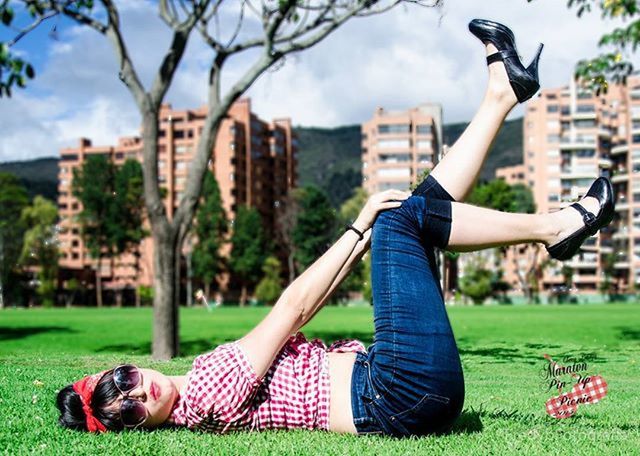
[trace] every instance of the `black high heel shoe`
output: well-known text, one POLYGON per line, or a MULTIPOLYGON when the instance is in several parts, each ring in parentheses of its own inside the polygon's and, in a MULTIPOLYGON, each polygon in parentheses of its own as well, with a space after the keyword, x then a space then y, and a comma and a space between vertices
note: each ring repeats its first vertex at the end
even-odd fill
POLYGON ((480 19, 474 19, 469 24, 469 30, 484 43, 488 41, 498 49, 497 53, 492 54, 487 57, 487 64, 489 65, 494 62, 502 60, 505 66, 509 80, 519 102, 522 103, 532 97, 540 88, 538 72, 538 64, 544 44, 540 43, 537 52, 529 66, 525 69, 518 55, 515 43, 515 38, 512 31, 507 27, 499 23, 488 20, 480 19))
POLYGON ((598 177, 594 182, 584 197, 595 197, 599 202, 599 213, 595 215, 588 211, 578 203, 574 203, 570 205, 580 212, 583 216, 584 226, 565 239, 552 246, 546 248, 552 258, 560 260, 566 260, 575 255, 584 241, 589 237, 594 235, 603 227, 609 224, 613 219, 615 212, 615 199, 613 189, 610 181, 604 177, 598 177))

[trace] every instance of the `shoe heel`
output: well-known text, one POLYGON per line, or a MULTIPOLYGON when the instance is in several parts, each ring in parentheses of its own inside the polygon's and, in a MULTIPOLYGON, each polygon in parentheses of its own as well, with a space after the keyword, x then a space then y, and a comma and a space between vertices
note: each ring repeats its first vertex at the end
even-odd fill
POLYGON ((538 65, 542 50, 545 44, 541 43, 540 43, 535 56, 530 64, 526 69, 527 73, 529 73, 537 82, 539 78, 538 71, 538 65))

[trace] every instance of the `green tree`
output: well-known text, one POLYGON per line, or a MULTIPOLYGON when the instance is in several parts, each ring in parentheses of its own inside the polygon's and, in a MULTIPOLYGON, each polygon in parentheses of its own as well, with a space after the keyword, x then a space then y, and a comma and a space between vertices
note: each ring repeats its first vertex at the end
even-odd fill
POLYGON ((0 308, 4 307, 6 298, 15 302, 16 296, 10 296, 16 293, 15 288, 8 290, 6 284, 16 282, 16 265, 22 250, 25 227, 21 217, 22 211, 29 203, 26 189, 20 183, 17 177, 8 173, 0 172, 0 308))
MULTIPOLYGON (((141 242, 151 233, 143 227, 144 213, 143 182, 142 166, 137 160, 127 159, 122 166, 116 168, 114 179, 114 199, 112 207, 111 225, 115 254, 120 255, 131 253, 134 258, 134 270, 136 281, 139 276, 141 255, 140 248, 141 242)), ((140 306, 139 286, 135 284, 136 307, 140 306)), ((118 306, 122 301, 122 290, 118 292, 118 306)))
MULTIPOLYGON (((617 27, 601 36, 597 46, 604 49, 602 53, 594 57, 580 60, 575 67, 574 74, 575 78, 580 80, 585 88, 595 91, 596 95, 607 92, 609 81, 626 84, 627 77, 634 72, 634 65, 632 59, 640 42, 640 6, 636 0, 567 0, 567 8, 575 8, 578 18, 594 10, 600 10, 602 19, 624 19, 624 26, 617 27)), ((534 0, 526 0, 531 3, 534 0)))
POLYGON ((267 240, 260 215, 257 209, 241 205, 238 209, 233 225, 233 233, 231 237, 232 248, 230 253, 229 266, 232 272, 238 279, 241 285, 240 307, 246 304, 248 294, 247 289, 255 284, 260 278, 261 270, 266 258, 272 251, 271 243, 267 240))
POLYGON ((274 256, 268 256, 263 264, 262 271, 264 275, 258 284, 255 291, 256 298, 269 304, 272 305, 278 300, 283 290, 280 277, 281 271, 281 262, 274 256))
POLYGON ((228 223, 222 203, 219 186, 213 173, 209 172, 205 176, 202 201, 197 211, 196 219, 195 232, 198 240, 194 247, 192 255, 194 277, 204 283, 206 297, 210 297, 210 286, 218 274, 226 269, 226 262, 220 251, 228 232, 228 223))
POLYGON ((102 307, 103 303, 102 294, 102 260, 113 256, 115 251, 114 240, 114 230, 115 200, 114 177, 116 173, 116 169, 113 163, 103 155, 93 155, 88 157, 81 167, 73 170, 72 193, 82 203, 82 210, 77 216, 82 238, 89 252, 90 257, 96 260, 96 298, 98 307, 102 307))
POLYGON ((611 302, 613 296, 616 292, 616 285, 614 281, 616 255, 615 251, 601 256, 601 262, 603 278, 599 285, 599 291, 611 302))
POLYGON ((20 58, 14 47, 26 35, 56 16, 63 17, 83 27, 89 27, 104 36, 113 46, 117 63, 117 76, 129 90, 142 118, 143 161, 145 200, 153 235, 156 292, 154 296, 153 358, 168 359, 178 354, 178 317, 176 296, 180 281, 179 271, 176 267, 198 203, 204 178, 218 132, 232 104, 242 96, 261 75, 283 63, 286 56, 311 48, 352 18, 383 13, 400 4, 430 6, 442 4, 441 0, 377 0, 336 2, 332 0, 263 0, 259 6, 253 2, 197 0, 190 1, 162 0, 157 2, 159 15, 173 35, 150 78, 140 78, 138 64, 121 27, 122 21, 118 6, 111 0, 15 0, 21 6, 15 9, 8 0, 0 0, 0 18, 15 37, 0 44, 0 80, 7 95, 12 85, 24 86, 26 78, 34 76, 34 69, 20 58), (190 164, 186 189, 173 218, 169 220, 161 195, 158 177, 158 115, 184 56, 192 33, 201 37, 211 50, 209 58, 200 60, 209 62, 207 91, 208 105, 197 147, 190 164), (222 75, 230 61, 237 62, 239 56, 246 56, 245 70, 226 82, 226 91, 222 91, 222 75))
POLYGON ((293 231, 293 238, 296 248, 295 259, 299 266, 299 270, 303 271, 325 252, 330 246, 335 236, 337 217, 336 211, 332 207, 326 195, 316 186, 310 185, 303 188, 299 202, 300 210, 297 219, 297 223, 293 231))
POLYGON ((467 296, 472 300, 474 304, 482 304, 486 298, 492 295, 493 291, 492 285, 493 273, 483 265, 481 261, 475 260, 477 261, 472 261, 465 267, 464 274, 459 282, 461 291, 463 295, 467 296))
POLYGON ((60 254, 56 228, 58 213, 56 204, 38 195, 34 199, 33 204, 24 208, 21 215, 22 220, 27 229, 24 235, 24 243, 19 262, 26 266, 34 266, 38 267, 37 278, 38 286, 36 291, 44 307, 52 307, 55 302, 55 293, 57 285, 58 262, 60 254))

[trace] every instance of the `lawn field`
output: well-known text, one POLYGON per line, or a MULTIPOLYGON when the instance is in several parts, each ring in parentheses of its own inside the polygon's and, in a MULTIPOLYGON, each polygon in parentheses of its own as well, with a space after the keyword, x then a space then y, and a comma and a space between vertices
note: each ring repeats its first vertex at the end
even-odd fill
MULTIPOLYGON (((306 430, 251 432, 217 435, 181 430, 94 435, 65 430, 57 426, 56 391, 83 376, 126 361, 174 375, 187 373, 195 355, 208 351, 220 344, 241 337, 267 313, 269 308, 219 308, 209 313, 204 308, 180 309, 182 356, 169 362, 155 362, 149 359, 152 309, 37 309, 0 311, 0 454, 94 454, 117 455, 203 454, 212 455, 254 454, 275 455, 349 454, 358 455, 509 454, 640 455, 640 304, 625 304, 453 307, 447 309, 461 355, 466 383, 465 408, 452 433, 444 436, 402 439, 373 436, 357 436, 306 430), (558 391, 548 389, 549 379, 543 380, 541 373, 546 367, 545 352, 559 362, 567 355, 587 363, 586 375, 600 374, 608 383, 608 395, 596 404, 580 405, 576 414, 568 419, 556 419, 546 415, 544 403, 558 391)), ((323 309, 302 331, 308 338, 319 337, 327 343, 346 337, 358 338, 368 345, 373 341, 372 309, 365 307, 331 307, 323 309)), ((571 390, 571 376, 558 377, 567 382, 571 390)))

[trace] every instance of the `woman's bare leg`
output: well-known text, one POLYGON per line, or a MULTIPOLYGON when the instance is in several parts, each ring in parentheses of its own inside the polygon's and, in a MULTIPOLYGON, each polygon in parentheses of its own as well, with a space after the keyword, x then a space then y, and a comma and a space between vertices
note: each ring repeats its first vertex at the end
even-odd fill
MULTIPOLYGON (((452 202, 451 219, 451 230, 446 250, 461 252, 474 251, 494 247, 521 243, 540 242, 546 245, 553 245, 562 240, 583 226, 582 217, 578 211, 570 207, 552 213, 532 214, 508 213, 457 202, 452 202)), ((580 204, 592 213, 597 214, 599 207, 598 199, 591 197, 581 199, 580 204)))
MULTIPOLYGON (((493 141, 506 116, 517 103, 517 99, 510 85, 504 64, 499 61, 488 66, 489 72, 489 80, 483 101, 474 117, 463 133, 449 149, 447 153, 430 173, 456 201, 463 201, 473 186, 493 141)), ((494 45, 490 44, 486 46, 487 56, 498 51, 494 45)))

